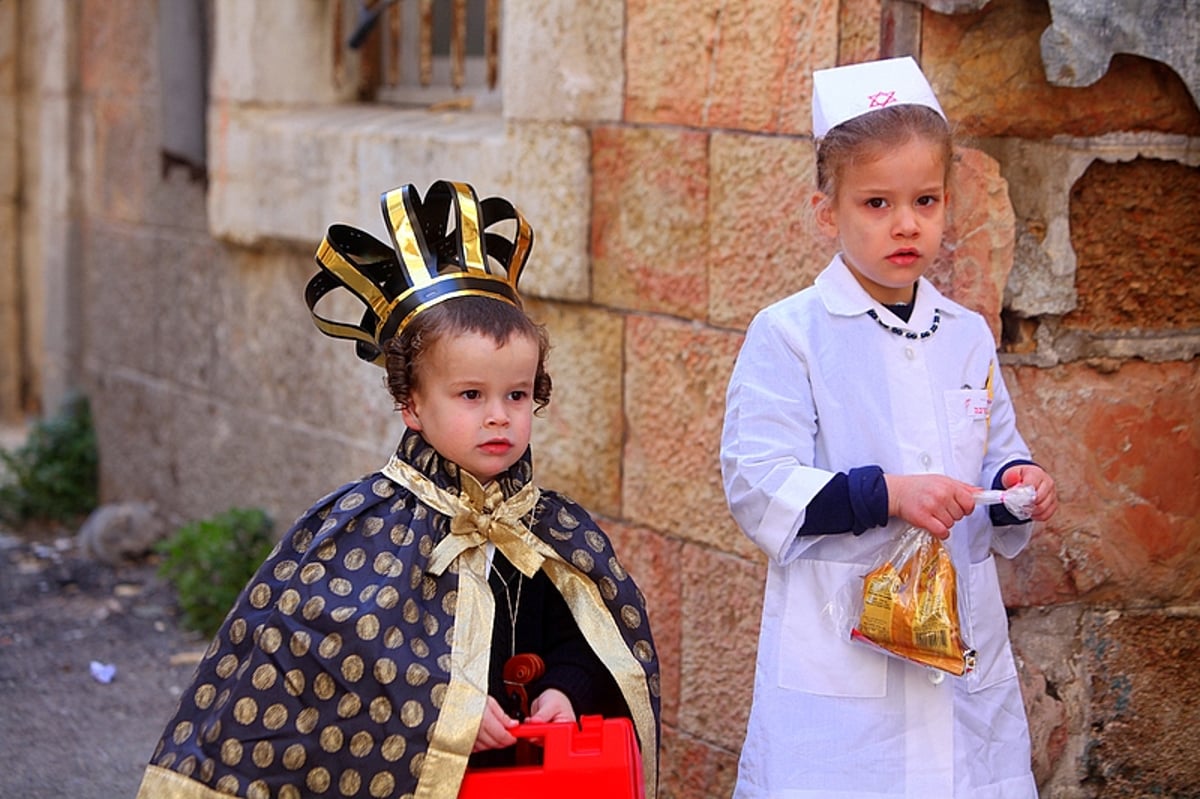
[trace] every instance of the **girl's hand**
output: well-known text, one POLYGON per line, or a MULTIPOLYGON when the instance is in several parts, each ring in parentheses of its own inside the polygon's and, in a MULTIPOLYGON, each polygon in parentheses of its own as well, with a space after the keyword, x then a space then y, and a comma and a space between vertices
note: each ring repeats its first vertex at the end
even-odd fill
POLYGON ((888 512, 890 516, 899 517, 913 526, 927 530, 936 538, 947 539, 953 524, 973 511, 975 507, 975 487, 944 475, 934 474, 906 475, 884 474, 888 494, 888 512))
POLYGON ((527 721, 532 722, 552 722, 575 721, 576 717, 571 703, 568 697, 559 690, 551 688, 546 690, 533 701, 530 707, 530 715, 527 721))
POLYGON ((1042 468, 1032 464, 1023 464, 1008 468, 1002 475, 1002 482, 1006 489, 1020 484, 1030 485, 1035 489, 1036 497, 1031 514, 1032 521, 1045 522, 1057 511, 1058 501, 1054 480, 1042 468))
POLYGON ((505 714, 495 697, 489 696, 472 751, 477 752, 487 750, 504 748, 516 744, 516 739, 508 730, 518 725, 517 721, 505 714))

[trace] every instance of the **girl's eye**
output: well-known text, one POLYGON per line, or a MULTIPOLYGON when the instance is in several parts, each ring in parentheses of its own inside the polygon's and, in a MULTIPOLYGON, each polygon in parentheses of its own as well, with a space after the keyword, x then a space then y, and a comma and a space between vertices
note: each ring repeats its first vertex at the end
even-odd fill
POLYGON ((471 389, 463 391, 461 396, 465 399, 470 400, 477 400, 480 396, 480 391, 471 389))
POLYGON ((917 205, 924 207, 932 206, 938 203, 939 199, 932 195, 925 195, 918 198, 917 205))
POLYGON ((886 201, 882 198, 874 197, 876 198, 871 198, 866 201, 866 206, 870 208, 877 209, 884 208, 886 205, 886 201))
POLYGON ((519 402, 524 400, 528 396, 528 392, 521 390, 516 390, 509 393, 510 400, 519 402))

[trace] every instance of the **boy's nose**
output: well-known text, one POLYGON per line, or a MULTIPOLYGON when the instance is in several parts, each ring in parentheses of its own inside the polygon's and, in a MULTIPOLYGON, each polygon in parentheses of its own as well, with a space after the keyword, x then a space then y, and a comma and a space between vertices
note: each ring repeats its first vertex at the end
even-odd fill
POLYGON ((509 417, 502 404, 489 406, 485 421, 488 426, 497 427, 506 427, 509 423, 509 417))

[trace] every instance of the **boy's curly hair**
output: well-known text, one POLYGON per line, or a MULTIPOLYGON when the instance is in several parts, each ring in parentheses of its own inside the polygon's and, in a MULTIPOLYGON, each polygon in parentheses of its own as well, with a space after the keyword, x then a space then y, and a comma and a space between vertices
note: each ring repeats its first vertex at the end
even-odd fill
POLYGON ((412 391, 418 386, 421 363, 431 347, 444 337, 475 333, 489 337, 499 346, 509 341, 514 335, 527 337, 538 344, 538 360, 533 389, 535 412, 542 410, 550 401, 552 382, 546 368, 546 359, 550 348, 548 335, 544 327, 531 320, 523 310, 506 302, 475 296, 466 296, 447 300, 420 313, 402 332, 385 343, 386 369, 386 384, 398 410, 407 407, 412 391))

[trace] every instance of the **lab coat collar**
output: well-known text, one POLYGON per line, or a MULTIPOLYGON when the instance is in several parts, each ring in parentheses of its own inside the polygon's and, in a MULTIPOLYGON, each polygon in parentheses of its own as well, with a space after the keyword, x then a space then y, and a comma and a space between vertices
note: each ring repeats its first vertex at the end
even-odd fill
POLYGON ((814 283, 827 311, 834 316, 853 316, 864 315, 873 308, 879 316, 890 324, 904 329, 925 330, 929 328, 936 309, 943 316, 955 316, 961 307, 940 293, 932 283, 922 276, 918 281, 915 306, 908 322, 902 321, 883 305, 870 296, 846 266, 840 254, 835 255, 828 267, 819 274, 814 283))

